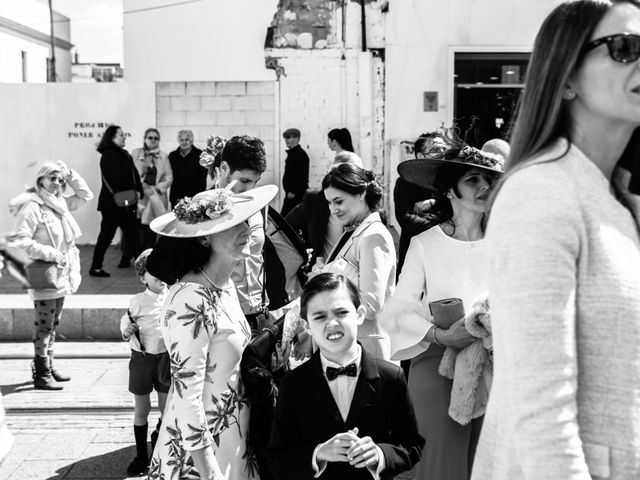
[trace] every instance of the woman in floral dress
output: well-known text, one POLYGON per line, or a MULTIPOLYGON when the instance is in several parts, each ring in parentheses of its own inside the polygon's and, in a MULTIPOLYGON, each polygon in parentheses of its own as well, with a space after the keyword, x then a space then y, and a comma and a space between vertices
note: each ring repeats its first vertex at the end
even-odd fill
POLYGON ((171 358, 172 387, 163 417, 163 422, 149 469, 149 479, 258 479, 255 457, 248 449, 247 437, 249 406, 244 396, 240 375, 240 361, 243 349, 250 340, 250 329, 241 310, 230 274, 249 238, 250 230, 245 220, 265 206, 277 194, 277 187, 269 185, 238 195, 222 189, 201 192, 192 199, 183 199, 171 212, 152 221, 151 228, 162 236, 148 260, 148 272, 172 285, 161 315, 163 335, 171 358))

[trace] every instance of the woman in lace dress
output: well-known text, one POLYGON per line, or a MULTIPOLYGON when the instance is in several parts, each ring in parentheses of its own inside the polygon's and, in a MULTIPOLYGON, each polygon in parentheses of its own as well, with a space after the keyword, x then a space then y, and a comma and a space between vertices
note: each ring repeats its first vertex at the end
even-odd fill
POLYGON ((247 444, 249 406, 243 392, 239 369, 242 352, 250 339, 250 329, 240 307, 230 274, 249 238, 250 230, 245 220, 265 206, 277 194, 277 187, 269 185, 239 195, 220 189, 207 191, 178 203, 172 212, 152 221, 151 228, 162 236, 148 261, 149 272, 171 285, 161 316, 163 336, 171 359, 172 387, 163 417, 163 422, 149 469, 149 479, 257 479, 257 466, 247 444))

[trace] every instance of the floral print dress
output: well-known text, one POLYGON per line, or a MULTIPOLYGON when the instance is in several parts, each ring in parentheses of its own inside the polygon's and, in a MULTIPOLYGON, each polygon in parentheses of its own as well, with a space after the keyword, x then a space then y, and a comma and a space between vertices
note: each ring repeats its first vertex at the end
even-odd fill
POLYGON ((210 446, 225 480, 258 479, 256 457, 248 451, 247 438, 250 406, 244 397, 240 375, 240 361, 242 352, 250 339, 250 328, 241 310, 233 284, 229 281, 221 292, 195 283, 177 283, 171 287, 161 315, 163 336, 171 358, 172 386, 164 413, 160 432, 149 470, 149 479, 200 479, 189 452, 210 446))

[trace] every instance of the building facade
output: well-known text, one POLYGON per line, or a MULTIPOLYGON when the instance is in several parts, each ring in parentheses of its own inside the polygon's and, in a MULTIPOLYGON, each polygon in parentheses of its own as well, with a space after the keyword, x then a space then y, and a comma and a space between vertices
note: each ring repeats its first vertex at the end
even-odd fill
MULTIPOLYGON (((48 2, 44 0, 20 0, 19 2, 11 1, 0 2, 0 83, 42 83, 47 81, 47 72, 50 55, 50 19, 48 2)), ((56 81, 65 82, 71 81, 71 50, 69 18, 54 11, 53 16, 55 53, 56 63, 56 81)))

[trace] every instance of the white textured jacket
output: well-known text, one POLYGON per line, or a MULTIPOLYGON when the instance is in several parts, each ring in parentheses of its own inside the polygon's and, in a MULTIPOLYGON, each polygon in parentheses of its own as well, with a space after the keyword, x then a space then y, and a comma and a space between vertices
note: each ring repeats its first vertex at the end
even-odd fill
POLYGON ((494 346, 495 376, 473 469, 472 480, 556 479, 561 480, 612 479, 640 479, 640 243, 638 228, 631 215, 613 196, 609 180, 575 145, 564 155, 567 143, 561 139, 532 165, 515 173, 506 181, 495 202, 489 222, 486 239, 490 252, 490 294, 494 346))

